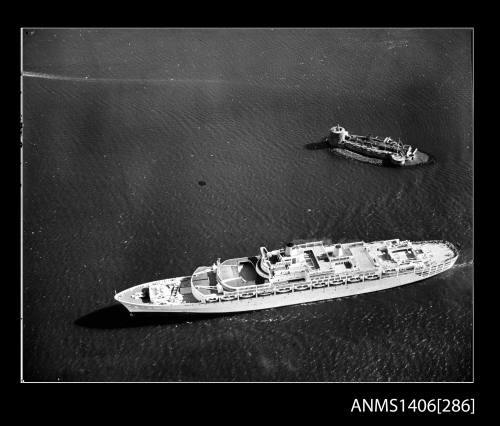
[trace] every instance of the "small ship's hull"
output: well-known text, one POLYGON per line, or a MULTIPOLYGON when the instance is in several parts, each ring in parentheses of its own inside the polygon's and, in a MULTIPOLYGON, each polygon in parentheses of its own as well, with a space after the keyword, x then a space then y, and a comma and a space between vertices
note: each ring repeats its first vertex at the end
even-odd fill
POLYGON ((383 139, 378 137, 353 135, 338 125, 330 129, 330 134, 325 140, 332 148, 344 150, 369 158, 381 160, 384 165, 400 166, 422 164, 428 160, 428 155, 416 155, 417 149, 399 142, 394 141, 389 136, 383 139))
MULTIPOLYGON (((172 304, 157 305, 138 302, 126 301, 124 297, 116 298, 132 313, 155 313, 190 314, 218 314, 260 310, 274 308, 291 305, 308 303, 344 297, 388 289, 416 282, 436 275, 452 267, 456 261, 456 256, 445 266, 441 267, 434 271, 427 271, 422 274, 413 273, 396 276, 390 276, 371 280, 367 279, 363 281, 354 283, 346 282, 342 284, 329 284, 322 288, 313 288, 311 283, 308 283, 308 289, 299 291, 297 287, 288 293, 268 295, 229 301, 218 301, 207 303, 197 301, 192 303, 172 304)), ((131 293, 140 289, 148 283, 125 290, 131 293)))

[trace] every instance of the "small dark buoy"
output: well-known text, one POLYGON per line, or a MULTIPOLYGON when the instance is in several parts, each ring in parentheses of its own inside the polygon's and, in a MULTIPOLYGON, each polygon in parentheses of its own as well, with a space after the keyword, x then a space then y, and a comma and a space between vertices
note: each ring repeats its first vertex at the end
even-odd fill
POLYGON ((201 186, 205 186, 206 184, 206 182, 202 180, 198 181, 198 184, 201 186))

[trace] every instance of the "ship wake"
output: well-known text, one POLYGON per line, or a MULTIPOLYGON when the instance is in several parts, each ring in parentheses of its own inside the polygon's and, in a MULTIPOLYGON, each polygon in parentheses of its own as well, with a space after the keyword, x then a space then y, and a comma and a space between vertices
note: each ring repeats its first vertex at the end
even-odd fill
POLYGON ((22 76, 26 77, 51 80, 74 81, 81 82, 108 82, 143 83, 217 83, 231 83, 225 80, 213 79, 185 79, 169 78, 159 79, 127 78, 95 78, 87 76, 67 76, 54 74, 44 73, 26 71, 22 72, 22 76))
POLYGON ((454 268, 466 268, 464 267, 472 266, 474 264, 474 260, 472 259, 469 260, 461 263, 456 263, 454 266, 454 268))

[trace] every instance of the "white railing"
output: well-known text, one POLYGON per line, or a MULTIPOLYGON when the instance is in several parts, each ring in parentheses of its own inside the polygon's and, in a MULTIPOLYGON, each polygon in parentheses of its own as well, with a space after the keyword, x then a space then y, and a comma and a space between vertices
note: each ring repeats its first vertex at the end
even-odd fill
POLYGON ((446 269, 449 264, 450 266, 451 261, 450 260, 446 260, 446 261, 436 264, 425 266, 421 268, 416 268, 414 272, 416 273, 414 274, 421 276, 426 277, 433 274, 441 272, 445 269, 446 269))

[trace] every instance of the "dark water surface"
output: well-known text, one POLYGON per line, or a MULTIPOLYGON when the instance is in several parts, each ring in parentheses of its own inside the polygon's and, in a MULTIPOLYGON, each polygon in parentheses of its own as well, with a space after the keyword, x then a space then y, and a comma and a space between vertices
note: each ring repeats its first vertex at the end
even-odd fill
POLYGON ((472 85, 471 32, 463 30, 178 30, 68 30, 29 30, 23 36, 24 85, 23 214, 24 379, 48 381, 222 381, 472 381, 472 85), (325 238, 341 241, 388 239, 446 239, 462 247, 456 268, 421 283, 392 290, 318 303, 208 319, 168 319, 131 321, 121 307, 113 303, 114 292, 147 281, 190 273, 199 265, 211 264, 215 259, 256 254, 262 244, 273 250, 293 239, 325 238), (337 157, 326 150, 306 150, 306 144, 319 142, 337 122, 354 133, 397 137, 434 155, 434 165, 405 169, 384 168, 337 157))

